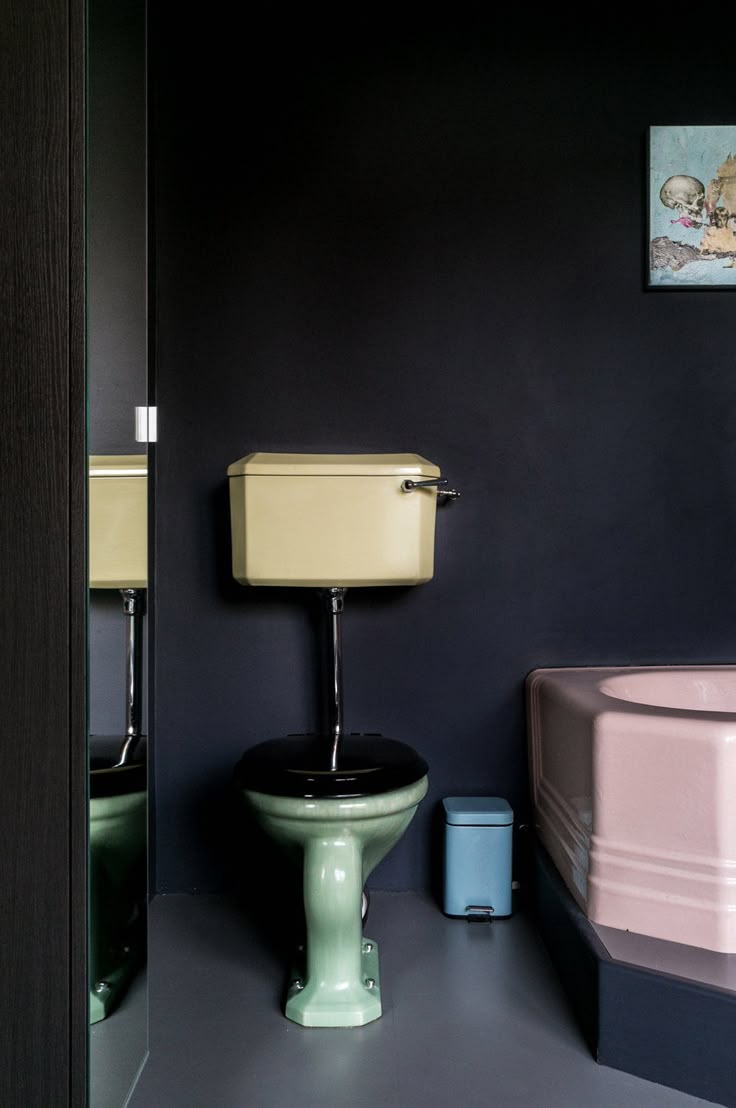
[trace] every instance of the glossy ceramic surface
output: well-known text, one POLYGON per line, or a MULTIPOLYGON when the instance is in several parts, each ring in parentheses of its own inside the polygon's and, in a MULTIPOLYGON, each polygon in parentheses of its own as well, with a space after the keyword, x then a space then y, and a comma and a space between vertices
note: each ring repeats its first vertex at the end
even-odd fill
POLYGON ((143 920, 138 914, 146 892, 145 854, 146 848, 147 792, 137 792, 90 798, 90 905, 89 938, 90 1022, 94 1023, 108 1015, 118 1003, 142 958, 143 920))
POLYGON ((404 479, 424 480, 439 477, 439 468, 417 455, 291 455, 254 453, 234 463, 228 468, 231 512, 233 576, 242 584, 323 587, 348 587, 419 584, 433 576, 437 488, 418 488, 408 493, 401 489, 404 479))
POLYGON ((89 463, 89 583, 91 588, 142 588, 147 586, 147 522, 148 502, 147 455, 90 456, 89 463))
POLYGON ((367 970, 364 962, 374 951, 365 951, 362 932, 361 897, 366 878, 405 832, 428 788, 427 776, 411 785, 375 796, 344 800, 280 797, 244 790, 244 797, 255 818, 272 838, 283 845, 297 864, 302 863, 307 936, 305 977, 288 994, 285 1015, 299 1024, 315 1027, 351 1027, 365 1024, 381 1016, 380 987, 376 969, 367 970))
POLYGON ((736 952, 736 666, 686 666, 547 669, 534 670, 527 681, 530 761, 535 819, 540 837, 573 895, 594 923, 725 953, 736 952))

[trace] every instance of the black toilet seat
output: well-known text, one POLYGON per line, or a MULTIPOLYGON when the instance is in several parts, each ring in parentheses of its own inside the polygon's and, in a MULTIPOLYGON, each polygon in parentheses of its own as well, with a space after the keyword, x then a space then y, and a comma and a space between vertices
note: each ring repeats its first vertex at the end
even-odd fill
POLYGON ((107 758, 90 758, 89 791, 90 799, 95 799, 125 795, 146 790, 147 784, 147 772, 145 763, 137 762, 122 766, 113 765, 113 759, 107 758))
POLYGON ((146 736, 140 736, 136 746, 134 759, 122 766, 118 764, 125 736, 118 733, 113 735, 91 735, 89 739, 89 794, 91 799, 119 796, 147 790, 147 781, 146 736))
POLYGON ((330 756, 333 739, 329 733, 287 736, 266 741, 246 751, 235 768, 235 781, 240 788, 272 795, 311 798, 349 799, 376 795, 414 784, 427 774, 427 763, 408 745, 377 735, 344 734, 340 740, 337 770, 330 769, 330 756))

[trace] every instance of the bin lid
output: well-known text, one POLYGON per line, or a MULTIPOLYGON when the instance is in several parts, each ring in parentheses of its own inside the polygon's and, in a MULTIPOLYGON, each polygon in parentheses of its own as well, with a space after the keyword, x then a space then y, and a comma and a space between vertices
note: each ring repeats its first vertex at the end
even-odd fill
POLYGON ((513 823, 513 810, 505 799, 498 797, 448 797, 443 800, 447 823, 452 825, 479 826, 506 826, 513 823))
POLYGON ((254 452, 232 463, 228 468, 228 476, 407 476, 439 477, 440 468, 417 454, 298 454, 254 452))

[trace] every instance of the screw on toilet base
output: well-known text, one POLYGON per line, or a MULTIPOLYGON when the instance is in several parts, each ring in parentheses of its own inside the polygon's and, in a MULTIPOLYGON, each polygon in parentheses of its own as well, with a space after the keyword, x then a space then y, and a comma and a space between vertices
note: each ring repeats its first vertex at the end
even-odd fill
POLYGON ((367 941, 363 943, 362 949, 363 953, 368 953, 372 952, 374 948, 372 942, 367 941))
POLYGON ((291 981, 291 987, 299 991, 304 990, 304 984, 302 980, 298 978, 291 981))
POLYGON ((365 985, 367 989, 371 989, 375 988, 376 983, 374 978, 367 978, 365 981, 365 985))

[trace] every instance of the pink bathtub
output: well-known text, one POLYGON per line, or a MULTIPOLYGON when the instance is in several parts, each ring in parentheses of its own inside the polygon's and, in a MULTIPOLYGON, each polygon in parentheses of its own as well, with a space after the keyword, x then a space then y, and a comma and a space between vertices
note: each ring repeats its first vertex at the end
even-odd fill
POLYGON ((526 679, 532 795, 538 834, 575 899, 594 923, 721 952, 736 953, 736 666, 675 666, 661 667, 537 669, 526 679))

